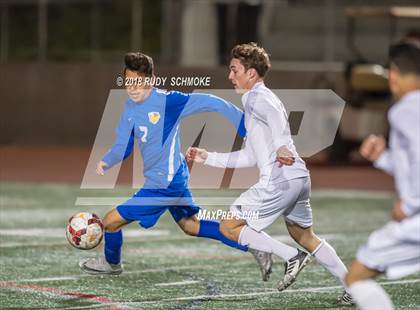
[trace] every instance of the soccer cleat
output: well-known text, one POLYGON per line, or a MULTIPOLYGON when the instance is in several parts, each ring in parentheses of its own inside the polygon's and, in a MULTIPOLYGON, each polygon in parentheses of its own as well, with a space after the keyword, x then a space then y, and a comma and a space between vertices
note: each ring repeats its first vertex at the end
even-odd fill
POLYGON ((105 257, 100 257, 96 258, 89 258, 83 259, 79 262, 79 266, 81 270, 87 273, 97 275, 105 274, 116 275, 121 274, 123 270, 121 264, 116 265, 112 264, 110 264, 106 261, 105 257))
POLYGON ((272 258, 272 254, 270 253, 265 252, 249 248, 249 251, 254 257, 257 262, 261 272, 263 282, 264 281, 268 281, 270 277, 272 270, 272 266, 273 262, 272 258))
POLYGON ((355 303, 352 296, 348 293, 345 290, 342 295, 338 296, 336 300, 336 303, 341 306, 353 306, 355 303))
POLYGON ((282 291, 289 287, 290 285, 294 283, 298 275, 301 271, 310 261, 310 254, 307 253, 298 249, 298 254, 294 257, 285 262, 285 274, 283 280, 281 280, 278 284, 278 291, 282 291))

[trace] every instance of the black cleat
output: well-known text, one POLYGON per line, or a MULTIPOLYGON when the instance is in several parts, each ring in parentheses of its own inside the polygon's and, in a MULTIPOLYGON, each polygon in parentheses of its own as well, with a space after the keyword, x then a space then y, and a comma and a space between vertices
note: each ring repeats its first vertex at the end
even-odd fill
POLYGON ((352 296, 348 293, 345 290, 342 295, 338 296, 336 300, 336 303, 341 306, 353 306, 355 303, 352 296))
POLYGON ((285 262, 285 274, 283 280, 281 280, 278 284, 278 291, 282 291, 289 287, 290 285, 294 283, 298 275, 301 271, 310 261, 311 255, 299 249, 296 250, 298 250, 298 254, 294 257, 285 262))

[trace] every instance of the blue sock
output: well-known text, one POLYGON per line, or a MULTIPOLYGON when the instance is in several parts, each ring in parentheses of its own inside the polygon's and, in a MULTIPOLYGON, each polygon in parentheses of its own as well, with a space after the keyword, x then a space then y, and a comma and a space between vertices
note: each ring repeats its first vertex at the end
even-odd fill
POLYGON ((107 262, 111 264, 120 264, 121 260, 121 252, 123 241, 123 239, 122 230, 120 230, 116 232, 105 232, 104 237, 105 244, 104 248, 104 252, 105 256, 107 262))
POLYGON ((218 240, 227 245, 245 252, 248 251, 248 247, 246 246, 241 245, 235 241, 233 241, 227 238, 221 233, 219 229, 220 223, 216 221, 202 220, 200 220, 200 227, 199 232, 197 236, 200 237, 208 238, 218 240))

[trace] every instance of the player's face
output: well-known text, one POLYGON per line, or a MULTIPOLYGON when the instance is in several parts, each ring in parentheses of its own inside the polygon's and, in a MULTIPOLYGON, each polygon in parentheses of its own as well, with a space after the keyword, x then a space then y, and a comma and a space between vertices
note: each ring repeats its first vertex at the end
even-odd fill
POLYGON ((125 73, 126 89, 129 96, 132 101, 137 102, 141 102, 145 100, 149 96, 151 89, 151 83, 145 83, 145 76, 138 74, 138 72, 127 69, 125 73))
POLYGON ((247 91, 252 88, 253 84, 252 82, 251 84, 250 70, 245 70, 245 68, 241 63, 239 59, 235 58, 233 58, 230 62, 229 70, 230 68, 230 70, 228 78, 232 83, 237 93, 243 93, 247 91))

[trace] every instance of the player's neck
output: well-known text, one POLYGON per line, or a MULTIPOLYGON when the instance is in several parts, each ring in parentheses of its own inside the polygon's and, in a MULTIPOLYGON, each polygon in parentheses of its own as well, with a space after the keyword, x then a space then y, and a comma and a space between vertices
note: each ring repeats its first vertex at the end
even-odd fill
POLYGON ((263 80, 263 79, 260 78, 250 83, 247 90, 248 91, 252 89, 258 84, 264 81, 263 80))
POLYGON ((405 83, 401 88, 401 93, 399 97, 400 99, 409 93, 410 93, 414 91, 419 91, 420 89, 420 79, 414 79, 409 82, 410 83, 405 83))

